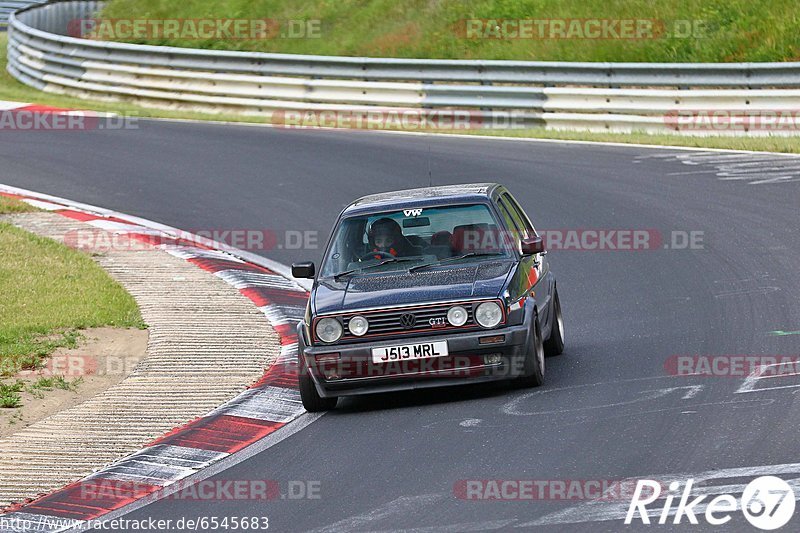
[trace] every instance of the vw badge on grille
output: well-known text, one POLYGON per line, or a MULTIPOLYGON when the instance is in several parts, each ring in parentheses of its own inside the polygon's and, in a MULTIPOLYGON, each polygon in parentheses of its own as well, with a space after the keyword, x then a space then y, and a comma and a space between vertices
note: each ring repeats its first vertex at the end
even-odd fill
POLYGON ((401 315, 399 320, 401 325, 404 329, 410 329, 414 327, 416 323, 416 316, 410 313, 406 313, 401 315))

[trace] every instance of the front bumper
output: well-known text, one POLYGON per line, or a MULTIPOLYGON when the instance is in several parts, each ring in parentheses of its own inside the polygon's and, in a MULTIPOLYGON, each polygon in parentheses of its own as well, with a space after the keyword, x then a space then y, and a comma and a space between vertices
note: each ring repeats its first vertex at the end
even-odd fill
POLYGON ((510 326, 489 330, 481 330, 459 333, 406 337, 379 341, 337 345, 308 346, 305 339, 302 324, 298 327, 299 352, 321 397, 331 397, 386 392, 503 380, 521 375, 527 347, 530 328, 528 324, 510 326), (449 356, 376 364, 372 362, 372 348, 439 341, 447 341, 449 356), (503 341, 491 344, 480 344, 480 338, 503 335, 503 341), (333 359, 332 353, 340 355, 335 361, 319 362, 317 358, 333 359))

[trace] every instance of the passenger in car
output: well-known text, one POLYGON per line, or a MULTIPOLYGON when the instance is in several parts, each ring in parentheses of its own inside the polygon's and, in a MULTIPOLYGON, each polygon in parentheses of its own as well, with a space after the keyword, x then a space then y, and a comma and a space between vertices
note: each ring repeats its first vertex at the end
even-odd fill
POLYGON ((426 253, 435 255, 437 259, 441 259, 452 256, 451 243, 452 235, 449 231, 444 230, 432 234, 430 246, 426 248, 426 253))

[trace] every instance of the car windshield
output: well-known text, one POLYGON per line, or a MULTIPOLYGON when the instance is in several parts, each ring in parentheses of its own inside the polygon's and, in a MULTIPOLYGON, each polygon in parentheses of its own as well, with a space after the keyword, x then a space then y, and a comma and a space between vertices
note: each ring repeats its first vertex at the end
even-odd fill
POLYGON ((323 263, 321 277, 344 276, 364 271, 379 272, 406 270, 415 266, 493 259, 512 256, 512 249, 504 239, 492 211, 484 204, 458 205, 388 211, 344 218, 338 225, 323 263))

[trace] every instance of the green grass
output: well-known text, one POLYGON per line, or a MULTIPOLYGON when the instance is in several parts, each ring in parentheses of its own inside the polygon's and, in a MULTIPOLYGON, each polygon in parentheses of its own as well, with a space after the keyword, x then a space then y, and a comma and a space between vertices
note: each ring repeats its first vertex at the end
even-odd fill
MULTIPOLYGON (((23 370, 36 370, 44 365, 49 354, 59 348, 77 348, 83 337, 78 330, 87 327, 110 325, 125 327, 143 327, 137 306, 130 296, 99 267, 87 257, 51 240, 37 237, 7 224, 0 223, 0 349, 0 408, 19 408, 22 404, 21 392, 25 391, 36 398, 43 398, 45 392, 57 389, 75 391, 82 381, 81 377, 70 381, 61 376, 43 376, 31 382, 16 380, 10 384, 1 381, 23 370)), ((0 215, 29 212, 37 209, 21 201, 0 196, 0 215)))
POLYGON ((50 353, 60 347, 77 347, 81 338, 79 330, 92 327, 144 327, 138 308, 132 297, 88 256, 49 239, 36 236, 8 224, 0 223, 0 296, 0 376, 9 377, 22 370, 35 370, 41 368, 50 353))
POLYGON ((82 378, 79 377, 71 381, 67 380, 62 376, 53 376, 49 377, 41 377, 27 387, 31 390, 41 389, 42 390, 51 390, 55 389, 66 390, 70 390, 74 391, 78 385, 82 382, 82 378))
POLYGON ((36 398, 40 399, 44 397, 45 392, 57 389, 68 391, 76 392, 79 385, 83 382, 83 378, 79 377, 69 381, 62 376, 52 376, 50 377, 41 377, 35 381, 28 383, 24 385, 24 390, 36 398))
MULTIPOLYGON (((76 392, 79 385, 83 382, 83 378, 79 377, 69 381, 62 376, 52 376, 50 377, 41 377, 35 381, 27 382, 21 380, 17 380, 12 383, 7 384, 0 382, 0 408, 17 408, 22 406, 22 398, 20 392, 25 391, 35 398, 40 399, 44 398, 44 393, 58 389, 67 391, 76 392)), ((14 417, 8 423, 15 424, 14 417)))
POLYGON ((15 408, 21 406, 21 397, 19 393, 23 390, 24 384, 17 380, 15 383, 9 385, 0 382, 0 408, 15 408))
POLYGON ((367 0, 192 0, 181 2, 170 0, 110 0, 102 15, 107 18, 175 19, 214 18, 297 20, 320 20, 321 28, 318 38, 275 38, 255 40, 134 39, 129 42, 221 49, 240 49, 272 52, 334 55, 431 58, 517 59, 521 60, 678 62, 789 61, 800 57, 800 21, 795 0, 774 0, 767 2, 743 0, 367 0), (455 28, 463 28, 464 19, 646 19, 663 21, 670 34, 648 39, 464 39, 455 28), (677 21, 701 21, 702 30, 687 38, 673 30, 677 21))
POLYGON ((0 215, 5 214, 23 213, 26 212, 36 211, 37 209, 21 201, 2 196, 0 196, 0 215))

